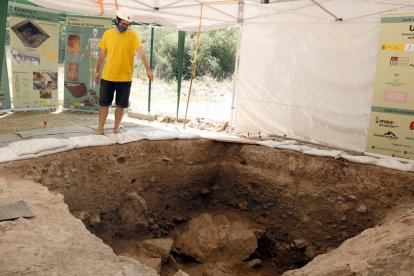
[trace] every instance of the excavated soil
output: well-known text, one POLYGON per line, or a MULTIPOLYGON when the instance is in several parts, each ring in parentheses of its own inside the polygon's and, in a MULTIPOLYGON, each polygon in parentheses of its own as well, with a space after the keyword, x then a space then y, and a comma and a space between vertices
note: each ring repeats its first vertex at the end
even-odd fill
MULTIPOLYGON (((259 247, 250 259, 260 259, 264 262, 260 268, 247 268, 243 266, 223 267, 223 275, 277 275, 288 270, 302 267, 316 256, 330 251, 346 240, 357 235, 366 229, 380 224, 390 210, 399 205, 414 203, 414 174, 368 165, 355 164, 342 159, 309 156, 301 153, 258 146, 200 140, 142 141, 120 145, 79 149, 31 160, 26 160, 0 165, 0 170, 15 177, 32 179, 54 191, 61 193, 72 214, 80 218, 85 214, 98 216, 100 221, 97 225, 89 220, 83 220, 88 230, 113 247, 116 253, 127 250, 130 242, 151 238, 170 236, 173 230, 186 224, 191 218, 206 212, 225 215, 247 223, 255 230, 259 247), (131 210, 125 209, 131 196, 134 192, 146 201, 147 209, 145 216, 146 224, 129 223, 125 218, 131 210)), ((192 275, 200 275, 194 271, 202 271, 204 265, 199 265, 187 256, 175 255, 176 259, 192 275)), ((171 267, 165 266, 161 275, 170 275, 171 267)))

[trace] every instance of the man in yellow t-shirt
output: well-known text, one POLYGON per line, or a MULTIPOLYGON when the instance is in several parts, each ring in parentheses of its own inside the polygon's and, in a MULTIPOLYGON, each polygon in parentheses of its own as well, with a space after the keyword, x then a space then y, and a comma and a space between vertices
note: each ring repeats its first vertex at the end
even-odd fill
POLYGON ((100 98, 99 123, 95 133, 100 134, 104 134, 104 126, 109 111, 109 107, 112 103, 115 93, 115 99, 116 107, 115 114, 114 133, 121 133, 120 125, 124 112, 124 108, 128 108, 130 91, 134 66, 134 53, 136 53, 144 65, 149 79, 153 81, 153 75, 138 36, 133 30, 128 29, 132 21, 132 17, 127 9, 121 8, 117 11, 115 22, 116 27, 106 31, 99 43, 100 52, 94 74, 95 83, 99 83, 99 74, 101 66, 106 57, 106 61, 102 73, 102 77, 100 81, 100 98))

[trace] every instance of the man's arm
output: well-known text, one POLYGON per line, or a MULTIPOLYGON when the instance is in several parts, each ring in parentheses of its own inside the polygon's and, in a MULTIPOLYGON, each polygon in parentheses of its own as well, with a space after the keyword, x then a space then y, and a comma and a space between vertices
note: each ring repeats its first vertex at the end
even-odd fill
POLYGON ((148 78, 152 81, 153 79, 153 73, 151 69, 145 54, 142 48, 140 48, 136 50, 136 52, 138 55, 140 59, 144 66, 145 66, 148 78))
POLYGON ((95 83, 99 83, 99 74, 101 66, 103 63, 105 59, 107 52, 108 51, 102 50, 101 51, 98 58, 95 69, 94 75, 95 83))

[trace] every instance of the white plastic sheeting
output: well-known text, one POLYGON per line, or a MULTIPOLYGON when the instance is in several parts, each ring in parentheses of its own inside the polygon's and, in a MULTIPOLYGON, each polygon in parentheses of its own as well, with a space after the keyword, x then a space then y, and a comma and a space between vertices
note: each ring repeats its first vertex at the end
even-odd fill
POLYGON ((340 150, 335 150, 320 148, 314 147, 316 146, 304 145, 295 140, 291 140, 277 141, 268 140, 264 141, 257 142, 257 144, 268 147, 275 148, 283 150, 291 150, 301 152, 308 155, 323 157, 342 158, 353 163, 368 164, 374 165, 397 170, 404 171, 409 171, 414 172, 414 161, 400 161, 388 156, 382 156, 374 157, 362 155, 352 155, 340 150))
POLYGON ((308 6, 303 6, 303 1, 297 1, 278 6, 281 12, 267 16, 254 18, 245 20, 243 30, 240 53, 240 66, 236 91, 234 126, 237 132, 264 133, 274 134, 338 147, 358 151, 364 151, 366 141, 378 49, 381 13, 388 11, 403 11, 414 10, 414 1, 382 1, 335 0, 331 1, 318 1, 335 16, 308 2, 308 6), (335 17, 343 20, 335 22, 335 17))
POLYGON ((49 138, 25 140, 18 141, 10 143, 7 147, 0 147, 0 163, 9 162, 19 160, 30 159, 52 154, 79 148, 103 146, 128 143, 145 139, 150 140, 192 139, 198 139, 202 137, 195 133, 188 131, 136 131, 132 130, 117 134, 75 136, 67 139, 49 138))

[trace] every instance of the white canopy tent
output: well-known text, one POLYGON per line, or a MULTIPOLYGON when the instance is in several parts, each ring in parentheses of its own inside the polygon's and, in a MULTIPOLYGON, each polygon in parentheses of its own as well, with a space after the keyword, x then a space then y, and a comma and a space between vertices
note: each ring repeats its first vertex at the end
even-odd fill
POLYGON ((236 131, 242 132, 275 134, 357 151, 364 151, 366 140, 378 49, 381 14, 388 12, 401 12, 414 11, 414 0, 327 0, 247 1, 215 0, 206 1, 196 0, 179 1, 173 0, 88 0, 67 0, 63 1, 49 0, 29 0, 43 7, 87 15, 113 17, 117 6, 128 7, 134 12, 134 19, 139 22, 159 24, 172 28, 189 31, 198 30, 201 4, 203 7, 202 30, 242 26, 239 54, 240 62, 236 77, 233 123, 236 131), (266 4, 260 2, 271 2, 266 4))

